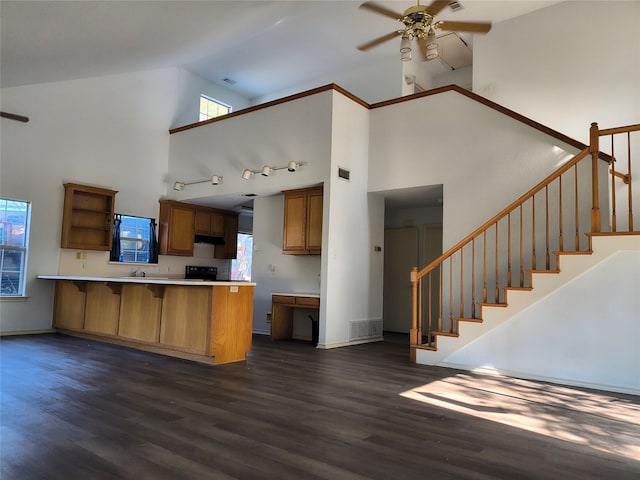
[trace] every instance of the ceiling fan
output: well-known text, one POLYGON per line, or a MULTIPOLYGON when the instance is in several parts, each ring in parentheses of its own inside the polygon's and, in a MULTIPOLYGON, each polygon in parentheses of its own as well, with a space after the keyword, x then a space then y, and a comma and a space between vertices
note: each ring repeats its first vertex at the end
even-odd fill
POLYGON ((438 47, 436 36, 436 31, 451 31, 481 33, 488 33, 491 28, 491 22, 471 22, 435 21, 435 16, 451 3, 451 0, 435 0, 429 6, 421 5, 419 0, 416 5, 410 7, 402 13, 398 13, 375 2, 365 2, 359 7, 394 19, 404 24, 402 28, 358 46, 358 50, 365 51, 396 37, 401 36, 400 52, 402 60, 411 60, 411 41, 415 39, 419 48, 421 60, 431 60, 438 57, 438 47))

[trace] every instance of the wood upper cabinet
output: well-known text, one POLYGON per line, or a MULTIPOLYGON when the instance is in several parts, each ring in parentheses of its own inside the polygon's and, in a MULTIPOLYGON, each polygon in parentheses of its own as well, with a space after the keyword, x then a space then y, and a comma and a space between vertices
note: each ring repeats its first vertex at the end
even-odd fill
POLYGON ((217 210, 204 207, 197 207, 195 211, 195 234, 200 235, 204 235, 222 237, 225 235, 225 214, 217 210))
POLYGON ((111 250, 113 226, 115 195, 117 191, 82 185, 68 183, 64 185, 65 189, 61 244, 61 248, 68 248, 88 250, 100 250, 107 251, 111 250))
POLYGON ((315 187, 314 188, 285 191, 284 196, 283 254, 317 255, 321 254, 322 232, 323 187, 315 187))
POLYGON ((214 258, 219 259, 233 259, 237 258, 238 225, 238 214, 234 213, 226 213, 224 217, 225 230, 224 235, 225 242, 224 245, 216 245, 214 251, 214 258))
POLYGON ((163 255, 193 256, 195 228, 195 209, 193 205, 170 200, 160 200, 159 239, 159 253, 163 255))

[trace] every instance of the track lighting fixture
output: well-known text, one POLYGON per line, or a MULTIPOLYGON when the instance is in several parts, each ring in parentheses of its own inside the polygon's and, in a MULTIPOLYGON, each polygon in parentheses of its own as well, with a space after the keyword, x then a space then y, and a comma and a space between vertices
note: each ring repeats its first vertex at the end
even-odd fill
POLYGON ((278 170, 282 170, 286 169, 290 172, 295 172, 299 167, 308 165, 304 162, 291 161, 285 166, 272 167, 268 165, 264 165, 260 170, 256 170, 244 169, 242 173, 242 178, 246 180, 250 179, 254 175, 259 174, 262 176, 270 176, 274 172, 278 170))
POLYGON ((211 177, 204 180, 195 181, 191 182, 186 182, 178 181, 174 182, 173 189, 177 191, 183 190, 185 186, 203 183, 210 183, 213 185, 218 185, 223 182, 223 176, 217 175, 212 175, 211 177))

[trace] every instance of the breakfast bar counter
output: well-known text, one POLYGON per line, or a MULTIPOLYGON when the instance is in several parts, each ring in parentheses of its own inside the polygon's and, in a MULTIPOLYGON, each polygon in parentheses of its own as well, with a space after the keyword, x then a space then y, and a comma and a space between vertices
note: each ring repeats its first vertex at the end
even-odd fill
POLYGON ((191 280, 153 277, 117 277, 42 275, 37 278, 55 281, 55 299, 53 325, 60 332, 201 362, 218 364, 246 360, 246 354, 251 348, 253 313, 253 299, 255 283, 241 282, 191 280))

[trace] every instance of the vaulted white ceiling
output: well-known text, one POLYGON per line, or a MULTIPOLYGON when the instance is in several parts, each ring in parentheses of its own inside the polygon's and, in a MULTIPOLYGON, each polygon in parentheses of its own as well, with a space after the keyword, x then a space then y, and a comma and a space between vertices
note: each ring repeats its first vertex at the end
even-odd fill
MULTIPOLYGON (((201 1, 179 0, 157 1, 46 1, 2 0, 0 4, 1 66, 0 74, 3 87, 65 80, 167 67, 182 67, 249 98, 257 97, 321 78, 330 77, 332 73, 389 57, 397 58, 399 46, 395 39, 368 52, 359 52, 355 46, 399 28, 399 22, 358 8, 362 1, 242 1, 201 1), (235 80, 234 86, 224 82, 225 78, 235 80)), ((501 1, 459 0, 464 8, 456 13, 447 8, 438 15, 439 20, 499 22, 557 2, 520 0, 501 1)), ((381 1, 386 7, 402 13, 413 1, 381 1)))

